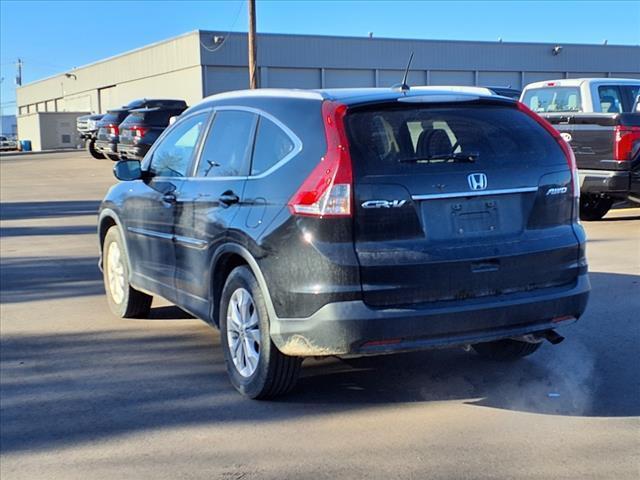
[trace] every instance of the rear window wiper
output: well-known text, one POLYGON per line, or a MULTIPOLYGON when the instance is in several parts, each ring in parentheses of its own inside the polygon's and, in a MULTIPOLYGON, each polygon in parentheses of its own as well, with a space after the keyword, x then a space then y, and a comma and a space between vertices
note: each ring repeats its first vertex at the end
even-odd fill
POLYGON ((439 155, 435 155, 426 157, 411 157, 399 159, 398 162, 403 163, 428 163, 432 161, 444 160, 449 161, 449 160, 459 162, 467 162, 472 163, 476 161, 479 156, 479 153, 452 153, 439 155))

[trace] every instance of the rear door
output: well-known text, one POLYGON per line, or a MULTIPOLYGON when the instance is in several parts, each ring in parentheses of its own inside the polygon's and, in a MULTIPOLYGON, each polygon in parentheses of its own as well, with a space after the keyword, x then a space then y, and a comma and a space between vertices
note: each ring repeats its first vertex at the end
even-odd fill
POLYGON ((571 227, 571 176, 565 156, 556 141, 534 120, 511 105, 462 103, 440 104, 398 104, 351 108, 346 120, 354 170, 355 246, 360 265, 364 301, 373 306, 391 306, 488 296, 567 284, 576 278, 577 242, 571 227), (435 159, 451 154, 458 160, 435 159))
POLYGON ((228 231, 243 202, 244 188, 249 171, 257 115, 251 112, 232 109, 222 109, 216 112, 199 156, 194 175, 185 181, 177 197, 176 242, 176 285, 183 305, 196 305, 191 309, 200 311, 199 304, 208 306, 210 278, 210 262, 214 251, 227 239, 228 231))

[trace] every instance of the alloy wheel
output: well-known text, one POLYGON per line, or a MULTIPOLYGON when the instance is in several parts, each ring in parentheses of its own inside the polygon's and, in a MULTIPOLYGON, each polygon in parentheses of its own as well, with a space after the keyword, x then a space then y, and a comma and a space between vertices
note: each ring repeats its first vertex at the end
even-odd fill
POLYGON ((238 288, 232 293, 227 310, 227 341, 231 357, 238 372, 244 377, 250 377, 256 370, 259 362, 261 338, 258 313, 251 294, 245 288, 238 288))

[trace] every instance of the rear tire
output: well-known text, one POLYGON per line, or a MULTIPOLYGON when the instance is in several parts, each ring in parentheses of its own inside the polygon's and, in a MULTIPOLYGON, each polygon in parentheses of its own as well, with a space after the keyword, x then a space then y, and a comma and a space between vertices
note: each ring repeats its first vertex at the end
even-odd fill
POLYGON ((512 361, 532 354, 539 349, 542 343, 531 343, 509 339, 495 341, 471 345, 477 354, 488 359, 498 361, 512 361))
POLYGON ((85 148, 86 150, 93 158, 98 159, 105 159, 105 156, 97 150, 95 148, 95 141, 92 139, 87 139, 85 142, 85 148))
POLYGON ((583 194, 580 198, 580 219, 586 221, 594 221, 601 220, 610 209, 614 201, 611 197, 606 197, 590 194, 583 194))
POLYGON ((219 321, 221 341, 227 371, 231 382, 238 392, 252 399, 266 399, 286 394, 295 386, 303 359, 282 354, 272 342, 269 333, 270 322, 263 293, 257 281, 249 268, 244 265, 234 269, 227 279, 221 296, 219 321))
POLYGON ((106 233, 102 251, 104 284, 110 309, 116 315, 122 318, 148 318, 153 297, 135 289, 129 284, 129 268, 123 241, 118 227, 113 226, 106 233))

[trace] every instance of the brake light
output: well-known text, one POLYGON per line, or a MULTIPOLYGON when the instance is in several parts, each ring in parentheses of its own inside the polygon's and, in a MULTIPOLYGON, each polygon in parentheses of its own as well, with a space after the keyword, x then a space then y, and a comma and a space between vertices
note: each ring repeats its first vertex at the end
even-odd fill
POLYGON ((131 130, 134 137, 141 138, 147 133, 149 129, 148 127, 137 126, 134 126, 130 127, 130 131, 131 130))
POLYGON ((571 172, 572 178, 572 184, 573 190, 572 194, 574 198, 578 198, 580 189, 576 161, 573 150, 556 129, 545 119, 531 110, 524 104, 520 102, 517 102, 517 108, 534 120, 552 135, 561 148, 564 154, 571 172))
POLYGON ((119 135, 119 128, 117 124, 108 124, 106 127, 110 135, 119 135))
POLYGON ((614 136, 614 159, 618 161, 630 161, 634 145, 636 142, 640 142, 640 127, 636 126, 621 126, 619 125, 615 127, 614 136))
POLYGON ((556 85, 555 82, 547 82, 546 85, 547 86, 551 87, 556 85))
POLYGON ((319 217, 341 217, 350 216, 352 212, 352 187, 353 181, 352 166, 344 124, 344 119, 347 109, 346 105, 330 101, 324 101, 322 105, 322 114, 327 146, 326 153, 290 200, 288 205, 291 212, 296 215, 319 217))

